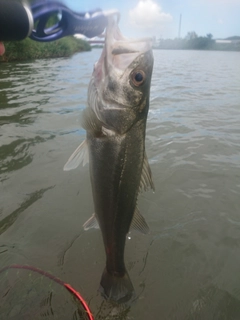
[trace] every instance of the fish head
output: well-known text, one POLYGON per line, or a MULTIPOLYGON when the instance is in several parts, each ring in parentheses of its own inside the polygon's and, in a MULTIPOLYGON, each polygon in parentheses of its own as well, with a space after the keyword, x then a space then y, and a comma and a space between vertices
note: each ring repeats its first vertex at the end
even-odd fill
POLYGON ((118 27, 117 21, 113 17, 109 17, 108 25, 106 29, 105 40, 105 45, 101 57, 95 65, 92 78, 89 89, 89 106, 92 107, 98 119, 102 122, 104 127, 120 134, 124 134, 140 119, 147 118, 149 103, 150 87, 153 65, 153 56, 151 46, 151 39, 145 39, 133 40, 125 38, 121 33, 118 27))

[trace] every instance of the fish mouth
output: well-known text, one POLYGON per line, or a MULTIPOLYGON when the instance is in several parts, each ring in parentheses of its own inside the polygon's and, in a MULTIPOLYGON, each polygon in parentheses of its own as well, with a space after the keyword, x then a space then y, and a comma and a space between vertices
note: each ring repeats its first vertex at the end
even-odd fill
POLYGON ((131 63, 135 59, 141 54, 151 49, 152 45, 152 42, 151 38, 133 39, 127 38, 122 35, 118 26, 118 20, 113 16, 108 16, 108 24, 106 29, 105 38, 105 64, 108 68, 113 67, 118 69, 122 71, 126 69, 131 63))
POLYGON ((118 19, 113 15, 107 16, 108 22, 105 33, 105 44, 100 58, 95 66, 94 72, 97 82, 100 82, 103 78, 109 74, 112 69, 114 69, 121 73, 140 55, 152 49, 152 39, 150 38, 131 39, 123 36, 118 26, 118 19))

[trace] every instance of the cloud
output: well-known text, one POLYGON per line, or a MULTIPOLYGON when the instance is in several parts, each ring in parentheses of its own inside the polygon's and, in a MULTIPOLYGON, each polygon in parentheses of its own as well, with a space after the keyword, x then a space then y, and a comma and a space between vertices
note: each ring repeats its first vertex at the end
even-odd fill
POLYGON ((240 3, 240 1, 238 0, 205 0, 205 2, 209 4, 210 3, 216 3, 217 5, 221 4, 232 5, 239 5, 240 3))
POLYGON ((162 8, 155 2, 151 0, 140 0, 137 5, 136 7, 129 11, 129 16, 131 24, 140 27, 147 29, 145 28, 153 28, 158 26, 164 23, 172 21, 173 19, 171 15, 162 11, 162 8))

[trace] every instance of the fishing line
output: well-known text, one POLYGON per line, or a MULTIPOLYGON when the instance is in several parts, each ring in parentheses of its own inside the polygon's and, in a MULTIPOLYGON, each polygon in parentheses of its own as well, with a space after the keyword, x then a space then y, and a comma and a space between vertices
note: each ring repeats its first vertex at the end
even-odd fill
POLYGON ((64 287, 79 301, 84 309, 89 320, 94 320, 94 318, 89 307, 87 303, 79 292, 74 289, 71 285, 66 283, 60 279, 51 274, 47 272, 32 266, 13 264, 15 265, 10 265, 5 267, 0 270, 0 274, 7 270, 12 269, 22 269, 29 270, 33 272, 37 273, 44 276, 45 277, 50 279, 64 287))

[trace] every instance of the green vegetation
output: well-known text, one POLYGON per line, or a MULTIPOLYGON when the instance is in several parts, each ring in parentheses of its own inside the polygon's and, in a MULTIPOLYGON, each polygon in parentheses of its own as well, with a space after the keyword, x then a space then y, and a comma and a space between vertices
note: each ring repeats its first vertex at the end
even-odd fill
POLYGON ((229 40, 229 43, 218 43, 214 40, 211 38, 213 38, 212 34, 208 34, 205 36, 198 36, 194 31, 192 32, 188 32, 187 36, 184 38, 177 38, 173 40, 171 39, 159 39, 154 46, 154 48, 159 49, 179 49, 186 50, 184 49, 193 50, 217 50, 236 51, 240 51, 240 37, 231 37, 224 40, 229 40))
POLYGON ((5 62, 12 61, 28 60, 33 59, 46 58, 67 57, 77 52, 86 51, 90 51, 91 47, 88 42, 80 39, 76 39, 74 36, 69 36, 52 42, 45 42, 43 43, 34 41, 29 38, 22 41, 8 42, 4 43, 6 50, 4 55, 0 58, 0 62, 3 61, 5 62))
MULTIPOLYGON (((67 57, 77 52, 86 51, 90 51, 91 47, 89 43, 83 40, 75 38, 74 36, 68 36, 55 41, 47 42, 37 42, 27 38, 22 41, 4 42, 5 48, 5 54, 0 58, 0 62, 3 61, 7 62, 10 61, 17 61, 35 59, 44 58, 48 58, 67 57)), ((50 16, 46 22, 45 29, 53 26, 59 22, 58 13, 50 16)), ((35 30, 39 22, 37 19, 34 26, 35 30)))

